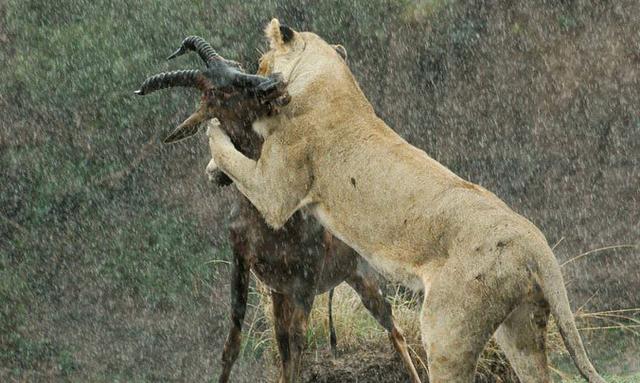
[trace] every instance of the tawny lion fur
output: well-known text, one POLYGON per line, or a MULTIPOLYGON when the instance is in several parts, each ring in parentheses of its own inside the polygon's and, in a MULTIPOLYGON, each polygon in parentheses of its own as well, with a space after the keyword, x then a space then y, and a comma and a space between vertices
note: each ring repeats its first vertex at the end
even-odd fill
POLYGON ((271 49, 261 58, 260 74, 281 72, 288 84, 291 101, 278 115, 257 120, 253 128, 266 138, 259 158, 256 162, 239 153, 221 129, 211 126, 208 131, 213 159, 208 168, 220 167, 261 213, 270 226, 279 229, 296 210, 306 208, 328 229, 387 275, 424 292, 421 320, 422 341, 428 355, 428 366, 431 383, 473 382, 478 357, 493 334, 522 382, 551 382, 545 347, 547 323, 550 312, 555 316, 566 346, 582 375, 590 382, 604 382, 589 361, 574 322, 559 266, 543 234, 529 221, 516 213, 492 193, 479 186, 462 179, 419 149, 410 145, 377 117, 346 64, 333 47, 313 33, 294 31, 274 20, 265 28, 271 49))

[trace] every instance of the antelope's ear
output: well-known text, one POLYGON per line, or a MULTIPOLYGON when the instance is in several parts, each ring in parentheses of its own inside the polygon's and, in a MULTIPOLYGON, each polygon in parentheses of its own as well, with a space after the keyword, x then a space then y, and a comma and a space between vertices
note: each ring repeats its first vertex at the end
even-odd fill
POLYGON ((292 29, 286 25, 280 23, 278 19, 274 18, 270 22, 265 29, 265 34, 269 42, 271 49, 277 49, 281 50, 286 49, 286 45, 289 44, 296 39, 297 32, 292 29))
POLYGON ((198 126, 198 125, 185 127, 179 126, 166 137, 163 141, 164 144, 171 144, 182 140, 195 135, 198 131, 198 126))
POLYGON ((177 142, 192 136, 196 134, 198 130, 200 124, 204 119, 200 113, 196 112, 189 117, 168 135, 163 141, 163 143, 168 144, 177 142))
POLYGON ((346 61, 347 59, 347 53, 346 49, 343 45, 339 44, 333 44, 332 46, 337 53, 346 61))

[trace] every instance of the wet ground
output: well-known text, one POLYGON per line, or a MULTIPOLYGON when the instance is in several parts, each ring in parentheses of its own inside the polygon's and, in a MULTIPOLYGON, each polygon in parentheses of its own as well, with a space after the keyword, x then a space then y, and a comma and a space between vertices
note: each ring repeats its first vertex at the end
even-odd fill
POLYGON ((401 361, 393 356, 382 352, 374 351, 376 352, 362 352, 342 355, 335 359, 326 355, 315 360, 309 355, 305 364, 305 368, 302 381, 306 383, 359 382, 403 382, 410 382, 408 375, 404 370, 401 361))
MULTIPOLYGON (((305 383, 378 383, 382 382, 389 383, 410 383, 409 376, 405 371, 401 361, 391 350, 383 351, 375 350, 371 351, 359 350, 341 354, 337 358, 333 358, 329 352, 320 352, 307 355, 304 364, 301 381, 305 383)), ((477 373, 475 383, 491 383, 500 382, 505 383, 518 382, 511 370, 503 365, 499 364, 489 365, 485 371, 477 373)), ((423 382, 428 382, 428 377, 425 368, 421 366, 420 361, 413 360, 423 382)))

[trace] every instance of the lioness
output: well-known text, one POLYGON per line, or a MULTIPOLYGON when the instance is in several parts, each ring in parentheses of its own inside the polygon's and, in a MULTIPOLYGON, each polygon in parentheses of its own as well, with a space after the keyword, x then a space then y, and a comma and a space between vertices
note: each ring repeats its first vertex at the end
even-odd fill
POLYGON ((588 359, 573 319, 559 266, 544 236, 531 222, 514 212, 490 191, 462 179, 422 151, 410 145, 377 117, 346 64, 331 46, 313 33, 295 31, 273 19, 265 30, 271 48, 260 60, 260 74, 282 73, 292 99, 279 115, 258 119, 253 128, 266 138, 258 161, 250 159, 239 153, 221 129, 210 125, 208 131, 213 162, 208 168, 220 167, 257 208, 271 227, 280 228, 296 210, 306 207, 332 233, 356 250, 376 267, 409 286, 422 289, 425 295, 421 316, 422 341, 427 352, 430 382, 472 382, 479 355, 493 333, 522 382, 550 382, 545 346, 547 320, 550 312, 554 314, 566 346, 582 375, 590 382, 604 382, 588 359))

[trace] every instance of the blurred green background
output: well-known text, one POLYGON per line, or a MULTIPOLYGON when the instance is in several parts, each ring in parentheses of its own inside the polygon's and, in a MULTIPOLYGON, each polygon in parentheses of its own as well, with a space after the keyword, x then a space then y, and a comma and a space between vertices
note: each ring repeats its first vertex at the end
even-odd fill
MULTIPOLYGON (((132 93, 146 76, 171 69, 200 67, 196 56, 165 60, 187 34, 203 35, 221 54, 253 68, 265 44, 261 29, 273 16, 299 30, 311 30, 347 48, 351 68, 379 114, 404 137, 465 178, 489 188, 542 228, 561 262, 592 249, 613 245, 638 245, 640 229, 640 4, 636 1, 455 1, 451 0, 351 1, 66 1, 0 0, 0 250, 0 381, 204 381, 215 376, 227 326, 229 252, 226 227, 232 193, 210 186, 203 175, 209 156, 203 135, 176 145, 162 147, 160 139, 190 113, 198 98, 192 91, 176 89, 137 99, 132 93)), ((573 306, 596 311, 640 306, 640 251, 629 246, 600 251, 564 267, 573 306)), ((606 351, 597 367, 620 375, 640 370, 636 337, 617 334, 594 338, 594 348, 606 351)), ((242 357, 233 375, 240 381, 260 380, 271 361, 256 347, 242 357)))

